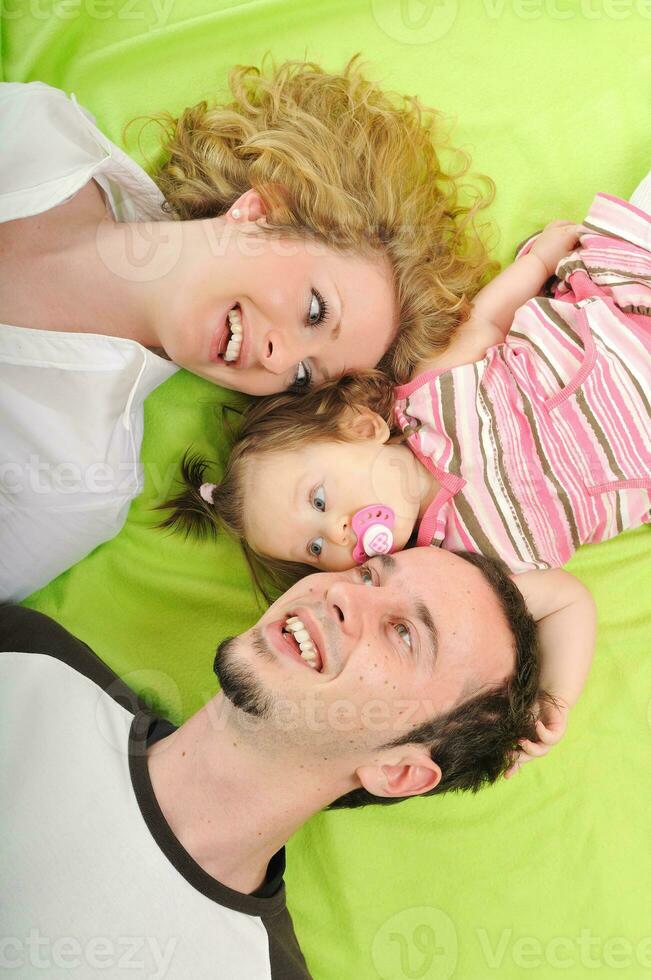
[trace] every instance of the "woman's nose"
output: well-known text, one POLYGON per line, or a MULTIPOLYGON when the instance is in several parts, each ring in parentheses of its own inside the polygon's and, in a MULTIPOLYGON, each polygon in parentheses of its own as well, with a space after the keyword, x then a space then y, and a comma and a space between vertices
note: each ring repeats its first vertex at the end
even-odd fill
POLYGON ((262 364, 266 369, 275 374, 282 374, 298 364, 301 358, 295 349, 295 345, 291 344, 285 336, 276 330, 270 330, 265 337, 262 352, 262 364))

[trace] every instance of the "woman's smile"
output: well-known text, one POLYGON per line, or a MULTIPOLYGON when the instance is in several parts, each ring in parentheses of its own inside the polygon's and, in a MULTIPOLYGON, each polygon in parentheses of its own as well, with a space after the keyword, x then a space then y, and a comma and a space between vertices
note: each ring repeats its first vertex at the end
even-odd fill
POLYGON ((249 368, 251 364, 251 337, 242 308, 240 303, 234 303, 220 319, 219 324, 213 335, 210 346, 209 359, 214 362, 229 368, 249 368))

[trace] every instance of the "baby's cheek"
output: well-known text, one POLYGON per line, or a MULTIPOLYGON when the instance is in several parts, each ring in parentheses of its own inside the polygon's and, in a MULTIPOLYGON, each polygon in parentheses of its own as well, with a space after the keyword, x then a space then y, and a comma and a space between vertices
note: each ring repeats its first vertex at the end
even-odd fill
POLYGON ((339 546, 336 550, 331 548, 330 553, 326 558, 327 568, 322 569, 328 571, 337 571, 335 572, 347 571, 352 568, 357 567, 358 563, 354 559, 352 555, 352 549, 347 549, 339 546))

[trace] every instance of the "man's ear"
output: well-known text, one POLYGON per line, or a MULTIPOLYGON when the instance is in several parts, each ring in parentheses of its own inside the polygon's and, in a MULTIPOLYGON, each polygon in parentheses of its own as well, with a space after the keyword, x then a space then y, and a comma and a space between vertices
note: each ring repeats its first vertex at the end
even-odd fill
POLYGON ((237 199, 228 211, 227 216, 229 220, 241 223, 247 221, 254 222, 261 218, 266 218, 267 210, 265 202, 257 190, 250 188, 237 199), (234 215, 234 211, 239 213, 234 215))
POLYGON ((430 791, 438 785, 442 777, 442 772, 437 763, 433 761, 426 751, 419 750, 393 762, 380 765, 362 766, 355 772, 362 786, 373 795, 381 797, 405 797, 416 796, 430 791))
POLYGON ((347 410, 344 416, 343 426, 351 431, 359 440, 371 440, 383 444, 390 439, 390 428, 382 417, 368 408, 362 407, 347 410))

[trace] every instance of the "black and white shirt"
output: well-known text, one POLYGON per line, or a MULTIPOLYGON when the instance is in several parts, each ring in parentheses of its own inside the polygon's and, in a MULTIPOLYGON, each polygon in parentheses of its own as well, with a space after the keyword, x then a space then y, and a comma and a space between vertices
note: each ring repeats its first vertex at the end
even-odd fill
POLYGON ((0 720, 1 732, 0 889, 0 967, 22 977, 147 977, 153 980, 278 980, 304 980, 309 977, 286 906, 283 880, 284 851, 278 852, 270 863, 265 884, 252 896, 236 892, 207 874, 182 847, 161 813, 148 775, 146 748, 175 730, 173 725, 151 714, 142 702, 90 649, 46 616, 17 606, 0 606, 0 720))

